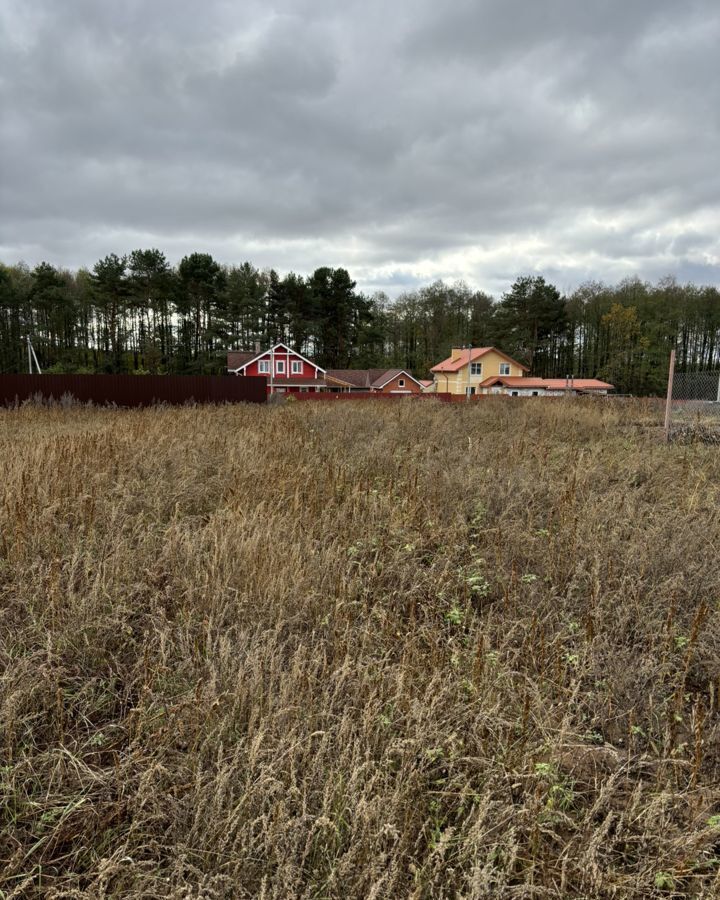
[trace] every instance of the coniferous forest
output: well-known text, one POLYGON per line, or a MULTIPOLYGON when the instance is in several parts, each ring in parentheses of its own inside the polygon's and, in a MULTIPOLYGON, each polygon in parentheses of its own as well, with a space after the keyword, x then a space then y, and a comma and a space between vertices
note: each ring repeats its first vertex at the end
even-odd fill
POLYGON ((31 269, 23 264, 0 267, 0 373, 27 371, 26 335, 30 334, 43 372, 212 374, 224 372, 226 350, 253 350, 281 340, 327 367, 403 366, 421 378, 456 345, 495 345, 530 366, 532 374, 548 377, 599 377, 611 381, 622 394, 653 395, 665 391, 669 352, 676 347, 679 369, 689 371, 720 367, 720 291, 714 286, 682 285, 670 277, 653 284, 630 278, 612 286, 597 282, 587 282, 566 296, 540 276, 521 276, 498 298, 464 285, 439 281, 390 299, 385 294, 364 295, 344 268, 318 268, 310 276, 261 270, 246 262, 238 266, 221 265, 208 253, 192 253, 174 268, 160 250, 135 250, 127 256, 108 255, 89 270, 65 271, 44 262, 31 269))

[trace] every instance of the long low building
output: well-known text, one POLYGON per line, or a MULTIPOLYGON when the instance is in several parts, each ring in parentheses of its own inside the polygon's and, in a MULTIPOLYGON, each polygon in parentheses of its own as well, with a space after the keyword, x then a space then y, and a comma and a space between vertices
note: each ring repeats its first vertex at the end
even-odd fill
POLYGON ((561 396, 569 393, 577 395, 586 394, 603 395, 614 389, 613 385, 597 379, 566 378, 562 379, 549 379, 530 377, 496 376, 487 379, 478 385, 479 393, 504 394, 512 396, 561 396))

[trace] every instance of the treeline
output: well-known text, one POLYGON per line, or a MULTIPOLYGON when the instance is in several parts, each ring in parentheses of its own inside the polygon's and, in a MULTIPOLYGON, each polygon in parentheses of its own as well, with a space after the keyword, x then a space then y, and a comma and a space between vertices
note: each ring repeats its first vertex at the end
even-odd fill
POLYGON ((88 270, 69 272, 43 262, 32 270, 23 265, 0 266, 0 372, 27 371, 26 335, 30 334, 44 372, 220 373, 224 371, 226 350, 252 350, 282 340, 327 368, 401 366, 422 377, 456 345, 495 345, 529 365, 533 374, 551 377, 601 377, 613 382, 622 393, 657 394, 664 390, 670 348, 677 347, 679 368, 697 371, 720 366, 720 293, 717 288, 682 285, 669 277, 654 285, 632 278, 613 286, 588 282, 566 297, 540 276, 519 277, 499 299, 459 283, 438 282, 390 300, 385 294, 363 295, 345 269, 321 267, 306 277, 258 269, 252 265, 222 266, 208 254, 192 253, 173 268, 159 250, 138 250, 122 258, 111 253, 88 270))

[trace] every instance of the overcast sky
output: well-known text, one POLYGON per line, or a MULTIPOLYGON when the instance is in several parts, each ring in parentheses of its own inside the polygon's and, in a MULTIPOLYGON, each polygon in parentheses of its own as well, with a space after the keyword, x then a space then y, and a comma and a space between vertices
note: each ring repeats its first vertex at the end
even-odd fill
POLYGON ((720 5, 716 0, 397 0, 242 0, 0 0, 0 261, 89 266, 106 253, 156 245, 174 262, 196 249, 222 260, 307 273, 319 265, 345 266, 365 290, 398 291, 439 278, 457 279, 499 295, 520 274, 540 272, 566 290, 591 277, 613 282, 633 273, 652 280, 667 274, 702 283, 720 284, 720 5))

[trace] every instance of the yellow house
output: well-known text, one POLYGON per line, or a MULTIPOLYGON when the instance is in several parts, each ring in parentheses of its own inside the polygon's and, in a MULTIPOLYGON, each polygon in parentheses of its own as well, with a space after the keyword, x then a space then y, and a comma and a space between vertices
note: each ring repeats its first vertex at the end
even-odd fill
POLYGON ((479 348, 453 348, 449 358, 434 366, 431 370, 434 380, 433 391, 439 393, 464 394, 469 395, 486 392, 484 382, 499 376, 523 377, 530 370, 493 346, 479 348))

